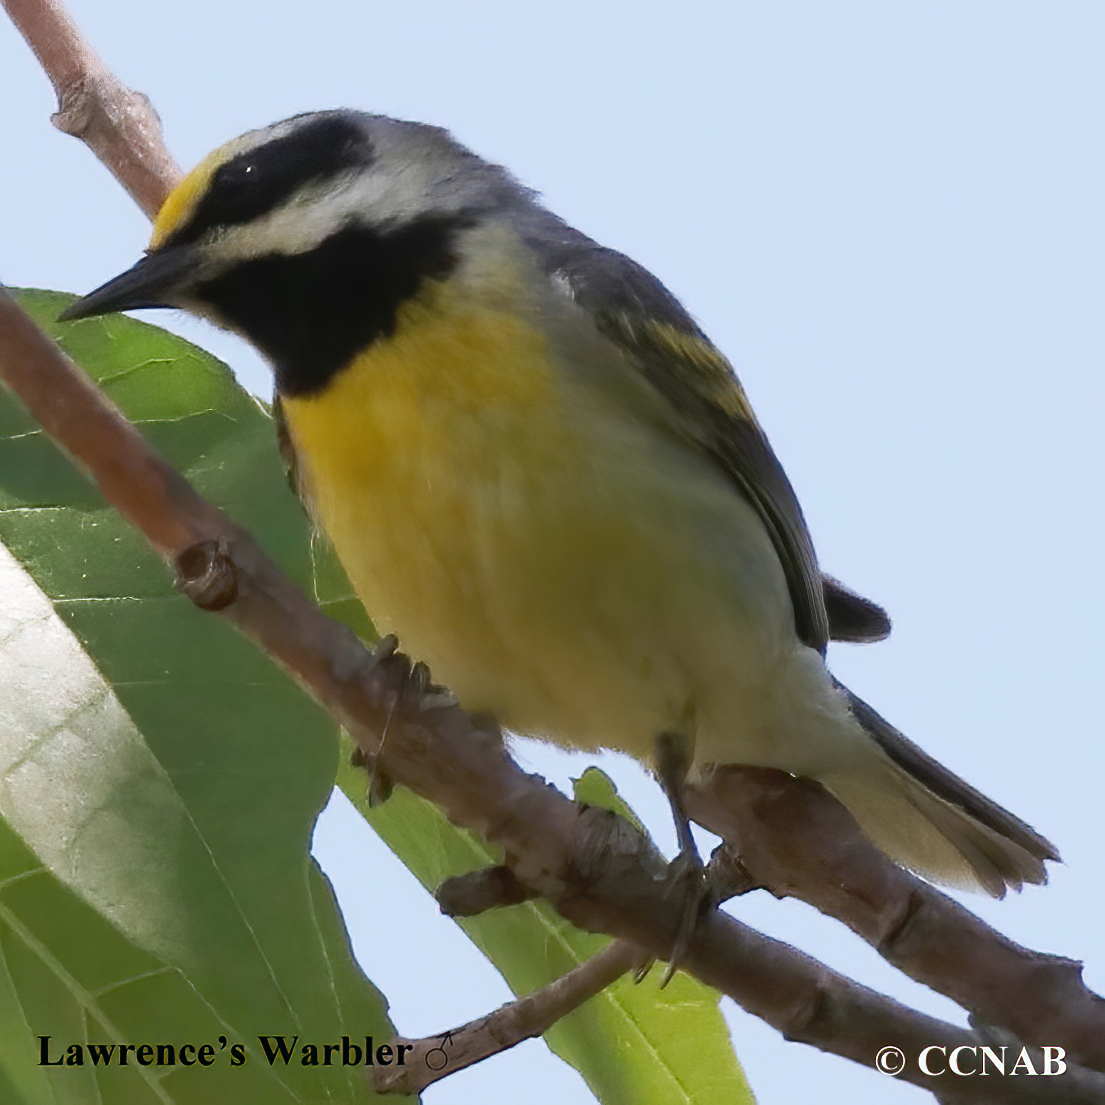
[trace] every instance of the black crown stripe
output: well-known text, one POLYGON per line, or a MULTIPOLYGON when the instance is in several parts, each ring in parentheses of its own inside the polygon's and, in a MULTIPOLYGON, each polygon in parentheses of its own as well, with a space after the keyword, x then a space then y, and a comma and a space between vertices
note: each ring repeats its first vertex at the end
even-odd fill
POLYGON ((211 229, 248 223, 269 211, 307 184, 332 178, 343 172, 370 164, 373 156, 371 146, 362 126, 348 114, 337 112, 319 115, 290 133, 232 158, 216 170, 206 191, 189 220, 166 238, 163 248, 195 242, 211 229))

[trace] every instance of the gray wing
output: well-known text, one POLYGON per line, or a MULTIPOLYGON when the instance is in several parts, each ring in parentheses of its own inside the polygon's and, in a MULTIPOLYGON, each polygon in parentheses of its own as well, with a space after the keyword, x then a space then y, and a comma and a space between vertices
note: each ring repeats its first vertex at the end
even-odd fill
POLYGON ((600 330, 630 354, 630 360, 669 403, 683 431, 715 460, 764 522, 785 573, 800 640, 823 653, 829 638, 864 641, 883 639, 890 630, 889 618, 881 608, 821 574, 806 523, 792 487, 751 410, 742 387, 730 364, 713 346, 676 299, 658 280, 628 257, 601 246, 544 211, 524 236, 547 275, 566 281, 576 302, 593 314, 600 330))

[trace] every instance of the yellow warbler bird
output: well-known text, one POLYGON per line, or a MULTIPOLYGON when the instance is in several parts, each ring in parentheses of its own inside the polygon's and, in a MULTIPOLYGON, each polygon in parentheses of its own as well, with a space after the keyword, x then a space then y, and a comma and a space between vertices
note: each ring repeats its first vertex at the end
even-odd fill
POLYGON ((731 368, 672 295, 639 265, 566 225, 502 168, 479 158, 438 128, 348 110, 301 115, 235 139, 208 157, 169 197, 156 222, 147 257, 70 308, 68 318, 153 306, 182 307, 248 337, 269 359, 305 497, 378 627, 393 632, 473 709, 490 711, 512 730, 582 749, 614 748, 654 763, 676 809, 684 773, 730 763, 767 766, 819 780, 846 805, 872 840, 895 860, 935 880, 1003 894, 1006 887, 1047 880, 1043 860, 1059 858, 1049 841, 923 753, 829 675, 824 657, 829 638, 878 639, 889 630, 883 611, 821 574, 798 502, 731 368))

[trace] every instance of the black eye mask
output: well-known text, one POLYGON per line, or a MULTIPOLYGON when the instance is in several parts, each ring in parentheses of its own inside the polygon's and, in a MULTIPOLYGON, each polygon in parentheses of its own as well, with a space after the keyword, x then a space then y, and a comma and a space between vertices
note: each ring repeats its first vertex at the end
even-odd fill
POLYGON ((162 248, 193 243, 213 228, 245 224, 271 210, 304 186, 371 163, 373 156, 372 148, 362 128, 344 114, 335 112, 316 118, 292 132, 233 158, 217 169, 206 192, 189 221, 167 237, 162 248))

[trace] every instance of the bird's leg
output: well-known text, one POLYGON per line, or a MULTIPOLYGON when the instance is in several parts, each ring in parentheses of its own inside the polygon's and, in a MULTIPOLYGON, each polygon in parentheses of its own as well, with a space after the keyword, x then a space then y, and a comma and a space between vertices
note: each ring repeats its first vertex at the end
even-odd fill
POLYGON ((690 828, 690 824, 684 808, 682 793, 691 762, 690 742, 678 733, 662 732, 654 740, 654 771, 669 801, 676 829, 680 852, 669 866, 669 889, 684 894, 683 912, 670 960, 661 985, 666 985, 690 946, 699 914, 706 896, 705 870, 690 828))

